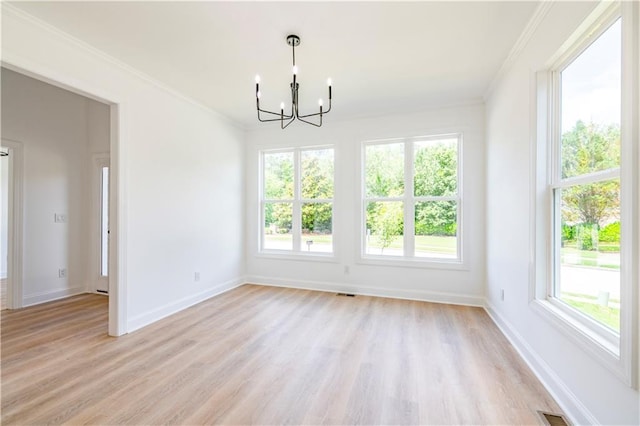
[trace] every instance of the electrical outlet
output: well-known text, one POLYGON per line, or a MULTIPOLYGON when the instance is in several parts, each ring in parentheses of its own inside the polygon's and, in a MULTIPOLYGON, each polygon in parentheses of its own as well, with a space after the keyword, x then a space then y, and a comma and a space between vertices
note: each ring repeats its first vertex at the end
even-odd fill
POLYGON ((67 221, 67 216, 64 214, 59 213, 55 213, 54 216, 54 222, 57 223, 66 223, 67 221))
POLYGON ((67 276, 67 269, 65 268, 61 268, 58 270, 58 274, 59 278, 66 278, 67 276))
POLYGON ((505 299, 505 293, 504 289, 501 289, 501 301, 504 301, 505 299))
POLYGON ((194 281, 200 281, 200 272, 195 272, 194 275, 194 281))

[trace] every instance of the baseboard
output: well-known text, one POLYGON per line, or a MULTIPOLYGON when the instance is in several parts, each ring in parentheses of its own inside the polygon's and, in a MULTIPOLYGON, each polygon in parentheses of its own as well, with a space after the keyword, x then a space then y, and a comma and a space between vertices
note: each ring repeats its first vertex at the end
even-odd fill
POLYGON ((74 287, 70 288, 50 291, 46 291, 26 296, 23 297, 22 307, 25 307, 35 305, 52 301, 72 296, 85 293, 87 289, 84 287, 74 287))
POLYGON ((304 280, 296 280, 259 276, 246 276, 247 283, 261 285, 302 289, 329 292, 336 292, 349 293, 361 295, 383 297, 399 299, 424 301, 429 302, 484 307, 484 298, 479 296, 450 293, 390 288, 371 287, 358 285, 304 280))
POLYGON ((601 424, 554 371, 536 352, 519 333, 491 304, 488 300, 485 300, 485 310, 493 321, 509 341, 558 404, 572 424, 590 424, 590 425, 601 424))
POLYGON ((127 326, 127 332, 129 333, 183 310, 191 306, 195 305, 215 296, 223 293, 240 286, 245 283, 245 277, 240 277, 215 286, 201 292, 170 303, 137 316, 128 321, 127 326))

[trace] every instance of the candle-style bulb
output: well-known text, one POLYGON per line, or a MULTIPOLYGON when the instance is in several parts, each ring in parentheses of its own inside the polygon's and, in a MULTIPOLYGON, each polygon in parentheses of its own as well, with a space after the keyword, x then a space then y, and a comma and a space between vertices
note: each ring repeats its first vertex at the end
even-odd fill
POLYGON ((296 75, 298 74, 298 67, 299 66, 295 65, 293 67, 293 74, 296 75))
POLYGON ((328 86, 332 86, 332 79, 330 78, 327 79, 327 84, 328 86))
POLYGON ((258 100, 261 96, 261 92, 259 91, 258 90, 257 95, 256 93, 258 100))
POLYGON ((259 75, 256 75, 255 77, 255 81, 257 84, 260 83, 260 79, 261 80, 259 75))
POLYGON ((281 111, 283 111, 285 107, 285 106, 284 102, 281 102, 280 107, 281 111))
POLYGON ((321 108, 323 105, 323 100, 321 99, 319 99, 318 103, 321 108))

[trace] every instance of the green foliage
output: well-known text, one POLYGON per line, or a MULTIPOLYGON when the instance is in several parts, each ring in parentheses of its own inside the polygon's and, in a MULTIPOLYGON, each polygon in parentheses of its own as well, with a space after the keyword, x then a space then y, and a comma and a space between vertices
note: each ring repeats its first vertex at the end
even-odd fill
POLYGON ((369 197, 387 197, 400 196, 404 194, 404 144, 398 143, 391 144, 371 145, 366 147, 365 154, 366 158, 365 177, 366 195, 369 197))
MULTIPOLYGON (((457 143, 454 139, 449 141, 419 142, 415 143, 414 172, 414 195, 419 196, 448 196, 457 194, 457 143)), ((415 207, 415 227, 416 235, 455 236, 457 231, 457 206, 455 201, 432 201, 417 203, 415 207)))
POLYGON ((416 148, 414 160, 414 194, 417 196, 442 196, 455 195, 457 191, 457 146, 455 142, 442 141, 440 142, 430 142, 416 143, 416 148))
POLYGON ((293 178, 293 155, 290 151, 286 153, 268 153, 264 155, 264 190, 265 198, 270 199, 292 199, 294 187, 293 178))
MULTIPOLYGON (((561 151, 562 161, 562 177, 566 178, 618 167, 620 163, 620 131, 619 126, 599 126, 578 121, 572 130, 563 134, 561 151)), ((601 225, 606 219, 619 215, 619 200, 620 184, 619 179, 584 185, 575 185, 562 190, 562 199, 563 219, 569 222, 601 225)))
POLYGON ((332 207, 330 203, 308 203, 302 205, 302 229, 303 233, 320 233, 324 234, 332 232, 332 207))
POLYGON ((573 241, 575 237, 575 226, 569 225, 563 222, 561 226, 562 238, 562 244, 566 241, 573 241))
POLYGON ((403 216, 402 203, 398 202, 382 202, 380 203, 370 203, 377 205, 375 218, 375 222, 373 224, 373 233, 377 238, 382 250, 390 245, 397 236, 403 235, 403 216))
MULTIPOLYGON (((457 194, 457 140, 451 140, 416 142, 414 156, 414 195, 419 196, 448 196, 457 194)), ((367 197, 398 197, 404 195, 404 173, 405 145, 400 143, 366 146, 365 184, 367 197)), ((457 232, 457 203, 453 201, 417 202, 414 216, 416 235, 455 236, 457 232)), ((383 249, 388 246, 395 237, 403 234, 403 215, 401 203, 370 203, 367 207, 367 227, 378 238, 383 249)))
POLYGON ((290 233, 292 226, 292 203, 265 203, 265 228, 268 233, 274 232, 281 233, 290 233))
MULTIPOLYGON (((301 194, 303 199, 330 199, 333 197, 334 187, 333 181, 334 171, 333 150, 325 149, 324 150, 302 151, 301 156, 301 194)), ((302 205, 302 231, 305 233, 332 233, 332 205, 329 203, 322 203, 306 203, 302 205)))
POLYGON ((589 250, 589 251, 598 249, 598 224, 580 224, 575 227, 575 231, 577 247, 580 250, 589 250))
POLYGON ((599 242, 620 243, 620 222, 616 221, 607 225, 601 229, 600 228, 599 235, 599 242))
POLYGON ((455 236, 457 231, 457 219, 456 202, 452 201, 435 201, 431 202, 424 202, 416 203, 415 210, 415 231, 416 235, 451 236, 455 236))
POLYGON ((323 150, 303 151, 301 154, 301 193, 303 199, 329 199, 333 198, 334 186, 333 182, 334 170, 333 151, 328 149, 323 150))
POLYGON ((563 134, 561 151, 562 161, 562 179, 602 170, 618 167, 620 163, 620 129, 618 125, 600 126, 593 123, 587 124, 581 121, 577 121, 573 129, 563 134))
MULTIPOLYGON (((332 199, 334 190, 333 179, 334 172, 333 150, 329 149, 301 151, 300 190, 303 199, 332 199)), ((268 153, 264 155, 264 190, 265 198, 272 200, 292 200, 294 196, 294 157, 292 151, 282 153, 268 153)), ((303 232, 312 233, 331 233, 332 227, 332 203, 323 202, 311 203, 302 204, 301 212, 303 232)), ((292 228, 292 219, 293 212, 291 203, 267 202, 265 206, 265 227, 267 232, 290 233, 292 228)))

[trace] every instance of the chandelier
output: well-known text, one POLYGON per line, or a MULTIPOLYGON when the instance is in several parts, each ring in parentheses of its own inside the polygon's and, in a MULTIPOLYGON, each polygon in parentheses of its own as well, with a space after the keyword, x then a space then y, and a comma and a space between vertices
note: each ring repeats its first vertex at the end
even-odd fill
POLYGON ((323 110, 323 101, 319 98, 319 112, 305 115, 299 114, 299 84, 297 81, 298 68, 295 61, 295 47, 300 44, 300 38, 296 35, 288 35, 286 39, 287 44, 292 47, 293 65, 292 71, 293 75, 292 82, 290 83, 291 91, 291 109, 285 115, 285 102, 280 103, 280 113, 261 109, 260 104, 261 93, 259 88, 260 76, 256 74, 256 102, 258 118, 259 122, 265 122, 280 121, 282 130, 286 128, 296 119, 311 125, 318 127, 322 127, 323 116, 331 111, 332 89, 332 83, 330 77, 327 82, 329 93, 328 101, 329 103, 327 111, 323 110), (267 114, 267 118, 262 118, 260 113, 267 114), (306 120, 315 117, 319 117, 313 121, 306 120))

